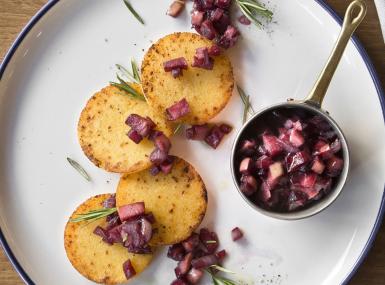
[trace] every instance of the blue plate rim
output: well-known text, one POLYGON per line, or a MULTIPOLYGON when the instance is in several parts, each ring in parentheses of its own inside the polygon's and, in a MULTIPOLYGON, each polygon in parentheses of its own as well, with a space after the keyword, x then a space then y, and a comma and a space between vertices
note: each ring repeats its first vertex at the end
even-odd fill
MULTIPOLYGON (((42 17, 56 4, 61 0, 49 0, 31 19, 17 37, 8 51, 3 60, 0 67, 0 80, 1 80, 7 66, 17 49, 29 32, 42 17)), ((345 278, 341 284, 345 285, 349 282, 365 259, 373 245, 376 236, 381 226, 385 212, 385 187, 382 198, 380 208, 374 225, 368 240, 365 245, 360 255, 353 266, 349 274, 345 278)), ((354 44, 364 61, 375 85, 379 98, 385 122, 385 94, 381 86, 381 82, 367 53, 363 46, 356 36, 353 36, 352 40, 354 44)), ((0 244, 11 263, 24 282, 29 285, 35 285, 35 284, 20 264, 11 249, 0 227, 0 244)), ((326 10, 340 26, 342 23, 342 18, 323 0, 315 0, 318 4, 326 10)))

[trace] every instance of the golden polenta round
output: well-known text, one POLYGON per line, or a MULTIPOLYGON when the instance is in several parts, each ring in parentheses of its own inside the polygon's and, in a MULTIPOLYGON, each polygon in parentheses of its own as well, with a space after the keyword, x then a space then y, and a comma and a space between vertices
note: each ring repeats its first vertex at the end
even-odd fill
POLYGON ((205 214, 207 205, 207 194, 205 186, 200 176, 192 165, 180 158, 176 158, 171 173, 167 174, 160 173, 156 176, 152 176, 148 170, 131 174, 125 174, 121 177, 116 194, 116 202, 118 207, 124 205, 143 201, 145 204, 146 212, 152 212, 156 221, 153 225, 153 236, 149 243, 154 246, 175 244, 188 238, 191 234, 200 224, 205 214))
POLYGON ((214 44, 207 39, 197 34, 185 32, 179 32, 165 36, 152 45, 145 55, 141 68, 142 76, 142 87, 149 104, 159 113, 165 115, 165 110, 185 97, 190 107, 190 113, 184 117, 179 121, 191 124, 201 124, 206 122, 218 114, 225 106, 231 97, 234 85, 234 80, 232 67, 229 58, 225 55, 213 57, 214 61, 214 65, 213 70, 208 70, 191 66, 197 48, 206 47, 210 47, 214 44), (183 71, 183 75, 175 78, 170 73, 164 71, 163 62, 180 57, 184 57, 188 63, 188 69, 183 71))
MULTIPOLYGON (((162 131, 167 136, 172 135, 172 126, 160 116, 153 112, 146 102, 132 97, 124 91, 112 86, 107 86, 90 98, 82 112, 78 124, 78 138, 82 149, 87 157, 97 166, 111 172, 126 173, 139 171, 148 168, 151 164, 149 156, 154 147, 152 142, 145 138, 138 144, 134 143, 127 135, 130 127, 124 123, 130 114, 137 114, 144 117, 149 116, 156 124, 156 129, 162 131)), ((140 86, 136 84, 131 84, 137 91, 141 92, 140 86)))
MULTIPOLYGON (((105 218, 90 223, 86 221, 74 223, 75 222, 68 222, 65 228, 64 239, 64 243, 67 256, 74 268, 81 274, 88 279, 98 283, 109 284, 115 284, 127 282, 123 269, 123 263, 130 259, 132 265, 138 275, 147 267, 153 258, 153 254, 136 254, 130 253, 121 245, 116 244, 112 245, 107 244, 98 236, 93 233, 94 229, 98 226, 105 228, 107 224, 105 218)), ((76 218, 79 214, 102 208, 102 203, 112 194, 104 194, 92 197, 79 206, 71 216, 70 219, 76 218)))

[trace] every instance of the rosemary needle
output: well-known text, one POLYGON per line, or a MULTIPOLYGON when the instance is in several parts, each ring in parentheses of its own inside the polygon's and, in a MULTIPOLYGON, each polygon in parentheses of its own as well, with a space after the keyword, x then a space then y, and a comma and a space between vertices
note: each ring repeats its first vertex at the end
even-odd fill
POLYGON ((123 0, 125 4, 128 9, 139 22, 144 25, 145 24, 143 19, 140 16, 135 10, 132 6, 128 0, 123 0))
POLYGON ((68 157, 67 156, 67 160, 73 168, 79 172, 87 181, 91 181, 91 177, 89 175, 79 163, 72 159, 68 157))
POLYGON ((76 222, 89 221, 91 222, 108 216, 111 214, 115 213, 117 210, 116 208, 100 208, 102 209, 93 210, 86 213, 78 214, 76 218, 70 219, 70 222, 76 222))
POLYGON ((137 66, 135 61, 132 58, 131 63, 133 74, 133 78, 134 76, 135 82, 136 80, 138 84, 139 82, 140 84, 141 80, 139 73, 139 70, 137 66))
POLYGON ((251 21, 257 26, 260 27, 262 26, 262 22, 258 19, 258 17, 262 17, 268 19, 266 20, 271 20, 273 15, 273 12, 268 9, 255 0, 236 0, 236 2, 243 14, 251 21))

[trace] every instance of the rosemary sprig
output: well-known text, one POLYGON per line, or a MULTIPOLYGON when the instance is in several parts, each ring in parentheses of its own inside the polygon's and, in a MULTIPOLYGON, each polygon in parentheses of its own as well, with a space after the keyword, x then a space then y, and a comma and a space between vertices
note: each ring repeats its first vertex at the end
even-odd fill
POLYGON ((144 25, 145 24, 144 21, 138 13, 137 13, 128 0, 123 0, 125 4, 128 9, 139 22, 144 25))
MULTIPOLYGON (((227 278, 221 277, 214 273, 213 272, 211 269, 206 270, 206 272, 210 274, 214 285, 238 285, 237 282, 227 278)), ((226 273, 235 274, 235 273, 222 267, 215 265, 210 267, 219 271, 221 271, 226 273)))
POLYGON ((145 101, 145 97, 133 88, 117 74, 117 78, 119 82, 119 83, 114 82, 110 82, 111 85, 116 87, 128 93, 135 98, 140 100, 145 101))
POLYGON ((238 85, 237 84, 237 89, 242 101, 244 105, 243 119, 243 123, 245 123, 247 119, 247 114, 252 115, 256 112, 255 111, 250 102, 250 96, 245 93, 242 88, 238 85))
POLYGON ((267 20, 271 20, 274 13, 262 5, 256 0, 236 0, 236 2, 243 14, 252 22, 257 26, 260 27, 263 25, 261 21, 257 18, 259 17, 263 17, 267 19, 267 20))
POLYGON ((140 83, 140 81, 138 82, 134 76, 133 73, 132 73, 124 67, 123 66, 119 64, 115 64, 116 68, 117 66, 118 71, 120 71, 122 75, 126 77, 127 78, 129 82, 133 82, 140 83))
POLYGON ((120 83, 114 82, 110 82, 111 85, 116 87, 128 93, 135 98, 140 100, 145 101, 145 96, 138 92, 126 82, 130 82, 140 84, 141 82, 140 73, 139 75, 139 70, 134 60, 132 58, 131 63, 132 72, 131 72, 120 64, 116 64, 116 66, 118 70, 122 75, 128 79, 128 81, 123 80, 119 75, 117 72, 116 76, 118 80, 119 82, 120 83))
POLYGON ((117 208, 100 208, 102 209, 93 210, 86 213, 78 214, 76 218, 70 219, 70 222, 77 222, 88 221, 90 222, 106 217, 111 214, 115 213, 117 210, 117 208))
POLYGON ((73 168, 79 172, 87 181, 91 181, 91 177, 89 175, 79 163, 72 159, 68 157, 67 156, 67 160, 73 168))

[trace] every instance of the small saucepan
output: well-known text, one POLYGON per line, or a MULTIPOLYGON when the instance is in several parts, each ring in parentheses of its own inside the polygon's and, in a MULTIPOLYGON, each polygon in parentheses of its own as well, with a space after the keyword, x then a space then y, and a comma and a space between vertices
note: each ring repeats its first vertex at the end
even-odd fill
POLYGON ((362 21, 366 14, 367 9, 364 0, 355 0, 348 6, 345 16, 341 32, 327 63, 310 93, 304 100, 297 101, 289 98, 288 101, 271 106, 258 112, 251 117, 238 133, 232 149, 231 164, 232 176, 239 193, 250 206, 259 212, 268 216, 275 218, 287 220, 294 220, 309 217, 322 211, 335 201, 341 192, 346 181, 348 174, 350 161, 348 144, 343 132, 327 111, 321 109, 321 105, 333 76, 351 36, 362 21), (287 112, 293 114, 305 113, 318 116, 330 124, 340 141, 343 163, 343 169, 339 175, 338 180, 334 182, 332 188, 328 194, 308 206, 292 211, 273 211, 260 205, 254 201, 241 190, 241 176, 239 168, 240 153, 239 153, 241 142, 251 135, 258 136, 257 130, 265 127, 266 120, 273 112, 287 112))

